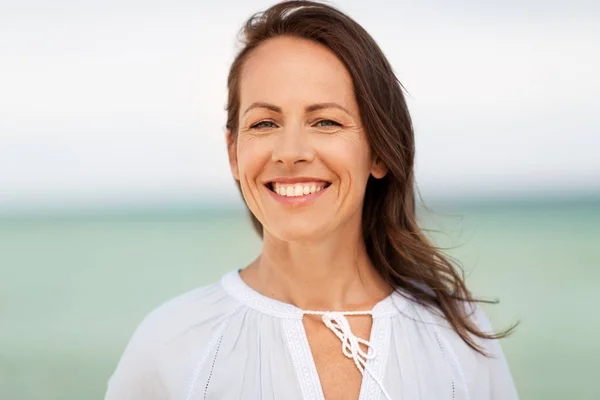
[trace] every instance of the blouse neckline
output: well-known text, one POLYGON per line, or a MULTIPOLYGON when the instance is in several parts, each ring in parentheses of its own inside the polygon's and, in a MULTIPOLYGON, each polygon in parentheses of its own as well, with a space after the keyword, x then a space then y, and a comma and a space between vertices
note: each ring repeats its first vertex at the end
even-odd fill
MULTIPOLYGON (((238 270, 232 270, 221 278, 220 283, 223 289, 232 297, 243 304, 262 313, 275 317, 282 318, 302 319, 303 315, 308 311, 287 303, 271 298, 260 293, 249 286, 241 277, 238 270)), ((407 304, 408 300, 396 290, 379 302, 370 310, 355 310, 358 311, 369 311, 373 319, 395 315, 401 311, 407 304)), ((322 310, 332 312, 343 313, 343 310, 322 310)))

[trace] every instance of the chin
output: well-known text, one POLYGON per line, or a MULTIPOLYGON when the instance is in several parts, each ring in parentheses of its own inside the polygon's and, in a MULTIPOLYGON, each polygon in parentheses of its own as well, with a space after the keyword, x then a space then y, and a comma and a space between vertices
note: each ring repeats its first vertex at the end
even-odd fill
POLYGON ((321 223, 312 223, 305 220, 307 219, 297 221, 293 218, 290 218, 285 225, 273 226, 266 229, 272 236, 276 237, 280 240, 288 242, 292 242, 313 241, 321 237, 325 232, 325 225, 321 223))

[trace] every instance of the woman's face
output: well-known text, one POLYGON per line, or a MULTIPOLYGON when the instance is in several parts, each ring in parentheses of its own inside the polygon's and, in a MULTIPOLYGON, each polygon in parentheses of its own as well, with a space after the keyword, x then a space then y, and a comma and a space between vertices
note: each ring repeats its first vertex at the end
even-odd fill
POLYGON ((361 121, 351 78, 343 63, 325 47, 307 40, 288 37, 278 37, 264 42, 249 55, 242 69, 240 81, 240 100, 239 129, 236 142, 230 142, 230 161, 234 176, 239 182, 247 205, 263 226, 265 233, 286 241, 314 240, 332 233, 340 233, 354 224, 360 226, 365 187, 370 174, 380 178, 385 175, 385 169, 373 161, 361 121))

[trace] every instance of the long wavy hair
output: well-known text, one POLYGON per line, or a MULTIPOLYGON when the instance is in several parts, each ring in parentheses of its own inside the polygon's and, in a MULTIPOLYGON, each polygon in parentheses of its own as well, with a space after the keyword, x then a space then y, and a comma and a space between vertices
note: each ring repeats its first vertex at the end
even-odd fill
MULTIPOLYGON (((394 288, 400 288, 416 301, 430 309, 440 311, 459 336, 472 348, 482 354, 487 355, 475 341, 473 335, 481 338, 495 339, 507 336, 515 326, 501 333, 482 332, 469 316, 466 305, 478 302, 494 303, 498 301, 475 299, 466 286, 462 270, 453 265, 454 260, 434 246, 417 223, 416 212, 414 170, 415 144, 413 127, 401 85, 382 51, 372 37, 355 21, 334 7, 313 1, 284 1, 250 17, 240 32, 242 47, 231 65, 228 80, 227 128, 231 133, 231 146, 237 139, 240 102, 239 84, 242 67, 249 54, 266 40, 283 35, 311 40, 325 46, 343 62, 352 79, 361 118, 371 150, 383 161, 389 172, 381 179, 368 178, 362 214, 362 231, 368 255, 380 275, 394 288)), ((262 237, 263 227, 256 217, 249 211, 255 231, 262 237)))

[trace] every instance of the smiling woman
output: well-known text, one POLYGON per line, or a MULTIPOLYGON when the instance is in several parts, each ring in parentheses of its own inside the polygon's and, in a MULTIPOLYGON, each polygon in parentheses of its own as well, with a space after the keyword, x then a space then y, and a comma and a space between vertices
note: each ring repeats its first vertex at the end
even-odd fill
POLYGON ((413 170, 415 152, 413 129, 400 84, 377 44, 356 22, 332 7, 315 2, 294 1, 280 3, 252 17, 244 28, 245 46, 233 62, 229 76, 227 139, 231 170, 264 244, 259 256, 242 269, 235 268, 218 282, 175 298, 151 313, 138 328, 109 383, 106 399, 478 399, 514 399, 518 397, 498 340, 508 332, 496 334, 450 261, 430 243, 416 223, 413 170))
POLYGON ((355 230, 360 227, 360 213, 368 177, 382 178, 385 174, 385 167, 381 162, 372 160, 368 140, 363 127, 351 77, 343 63, 326 47, 312 40, 288 35, 279 35, 264 42, 246 57, 239 78, 239 106, 235 107, 244 110, 236 126, 229 127, 230 158, 234 177, 238 180, 245 200, 254 217, 264 226, 269 226, 269 233, 279 240, 290 243, 297 241, 319 241, 324 237, 339 236, 334 233, 344 226, 355 230), (309 193, 304 194, 305 187, 309 189, 309 193))

